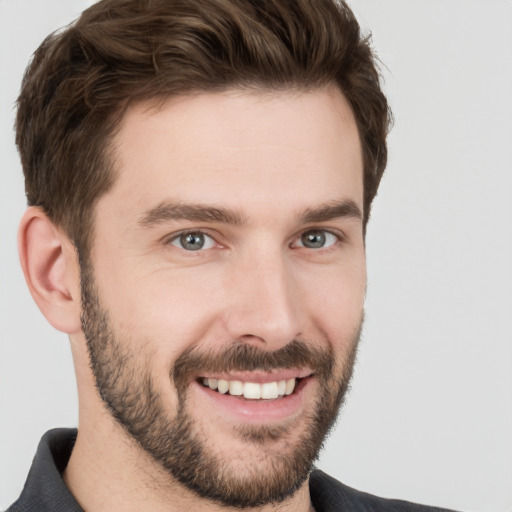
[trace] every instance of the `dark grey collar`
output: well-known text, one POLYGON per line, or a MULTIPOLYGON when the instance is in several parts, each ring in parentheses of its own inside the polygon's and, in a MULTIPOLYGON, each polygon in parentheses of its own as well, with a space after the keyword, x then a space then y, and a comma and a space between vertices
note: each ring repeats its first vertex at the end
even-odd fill
MULTIPOLYGON (((20 497, 6 512, 84 512, 66 486, 61 476, 69 460, 76 439, 77 429, 54 429, 46 433, 41 440, 24 488, 20 497)), ((388 500, 355 490, 341 483, 319 470, 313 470, 310 479, 310 492, 311 500, 316 512, 449 512, 443 509, 428 507, 398 500, 388 500)))
POLYGON ((77 429, 52 429, 44 435, 40 442, 24 487, 19 499, 6 511, 8 512, 84 512, 67 488, 61 475, 67 464, 76 439, 77 429))

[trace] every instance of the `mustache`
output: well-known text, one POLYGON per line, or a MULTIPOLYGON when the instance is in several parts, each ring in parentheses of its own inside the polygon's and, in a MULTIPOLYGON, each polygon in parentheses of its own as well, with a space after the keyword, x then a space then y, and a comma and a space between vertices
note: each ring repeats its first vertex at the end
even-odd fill
POLYGON ((324 349, 309 345, 299 340, 294 340, 288 344, 274 351, 266 351, 244 343, 238 342, 233 343, 220 352, 199 352, 195 347, 190 349, 179 356, 174 365, 171 374, 177 388, 184 389, 191 380, 203 374, 208 373, 238 371, 268 371, 290 368, 308 368, 318 377, 326 379, 332 375, 334 360, 332 350, 328 348, 324 349))

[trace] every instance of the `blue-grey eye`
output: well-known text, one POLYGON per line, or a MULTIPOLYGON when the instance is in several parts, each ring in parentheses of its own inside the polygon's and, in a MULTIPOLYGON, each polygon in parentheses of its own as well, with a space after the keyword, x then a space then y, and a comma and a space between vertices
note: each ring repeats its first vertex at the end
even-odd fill
POLYGON ((203 249, 210 249, 215 245, 215 241, 209 236, 202 232, 186 232, 182 233, 172 240, 170 244, 188 251, 197 251, 203 249))
POLYGON ((307 231, 302 234, 298 245, 304 247, 311 249, 318 249, 328 247, 335 244, 338 238, 333 234, 327 231, 318 229, 307 231))

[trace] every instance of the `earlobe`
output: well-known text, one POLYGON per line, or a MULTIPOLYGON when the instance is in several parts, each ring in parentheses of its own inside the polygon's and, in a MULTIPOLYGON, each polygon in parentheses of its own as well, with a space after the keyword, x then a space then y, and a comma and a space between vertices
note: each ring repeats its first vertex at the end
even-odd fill
POLYGON ((52 326, 61 331, 70 334, 77 332, 81 329, 80 318, 80 278, 78 262, 74 246, 66 234, 51 221, 41 208, 35 207, 29 207, 23 216, 20 225, 18 235, 18 247, 21 264, 27 284, 32 296, 43 314, 52 326))

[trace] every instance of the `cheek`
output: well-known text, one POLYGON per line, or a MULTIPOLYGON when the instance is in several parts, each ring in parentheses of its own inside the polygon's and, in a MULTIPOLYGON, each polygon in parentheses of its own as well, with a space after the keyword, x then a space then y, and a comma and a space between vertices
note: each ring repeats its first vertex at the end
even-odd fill
POLYGON ((129 271, 120 267, 111 271, 107 279, 103 280, 100 293, 111 318, 111 322, 116 331, 124 335, 139 347, 137 350, 151 353, 150 357, 168 370, 176 358, 202 338, 208 332, 215 318, 215 308, 219 304, 215 299, 218 295, 218 279, 210 275, 208 280, 199 272, 169 271, 139 272, 133 268, 129 271))
POLYGON ((305 306, 311 318, 316 326, 321 329, 332 343, 338 345, 346 345, 351 343, 359 330, 362 319, 366 289, 366 267, 364 257, 363 257, 335 265, 317 272, 308 279, 303 285, 302 295, 307 302, 305 306))
MULTIPOLYGON (((96 268, 96 280, 103 307, 108 310, 113 328, 135 344, 134 350, 145 353, 160 366, 168 371, 176 358, 189 348, 201 342, 201 347, 216 346, 227 339, 220 320, 225 309, 236 306, 237 283, 232 283, 233 275, 238 275, 230 265, 218 263, 198 265, 193 268, 178 268, 160 264, 150 269, 127 258, 119 258, 113 264, 111 259, 104 257, 98 259, 103 265, 96 268)), ((288 293, 308 337, 329 339, 337 344, 347 344, 359 327, 364 301, 366 278, 364 250, 358 247, 348 252, 335 264, 298 263, 290 259, 287 268, 290 286, 288 293)))

